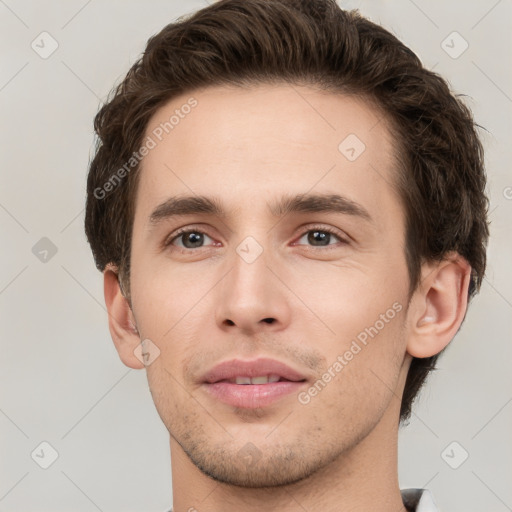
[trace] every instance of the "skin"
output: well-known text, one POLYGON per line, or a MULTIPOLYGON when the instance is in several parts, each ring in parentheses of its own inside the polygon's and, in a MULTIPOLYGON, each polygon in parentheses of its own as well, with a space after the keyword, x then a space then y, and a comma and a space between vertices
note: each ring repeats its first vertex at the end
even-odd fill
POLYGON ((281 84, 245 88, 210 87, 178 97, 159 109, 148 124, 147 135, 193 95, 199 104, 143 159, 136 203, 131 254, 131 309, 119 286, 115 267, 108 267, 103 274, 111 334, 122 361, 131 368, 145 368, 134 353, 144 339, 150 339, 159 354, 146 368, 149 385, 158 412, 170 434, 174 512, 286 511, 403 511, 397 474, 397 443, 400 402, 411 357, 426 357, 440 352, 452 339, 465 316, 470 267, 458 254, 450 254, 441 262, 423 264, 421 284, 408 301, 409 280, 404 252, 405 216, 393 184, 397 172, 393 140, 381 112, 361 99, 319 91, 311 87, 281 84), (268 357, 284 362, 307 377, 307 391, 348 350, 358 334, 376 323, 395 303, 403 307, 306 405, 294 393, 265 408, 239 409, 220 402, 206 394, 198 378, 222 360, 268 357), (288 194, 336 192, 366 208, 373 221, 337 212, 291 213, 279 219, 271 214, 266 203, 288 194), (158 204, 175 195, 215 196, 227 211, 224 217, 201 213, 169 218, 152 228, 149 217, 158 204), (367 149, 351 162, 338 149, 338 145, 350 134, 356 134, 367 149), (188 249, 183 236, 163 246, 182 226, 203 232, 202 246, 188 249), (250 264, 237 253, 236 247, 250 235, 264 251, 250 264), (336 230, 325 245, 307 235, 325 228, 336 230))

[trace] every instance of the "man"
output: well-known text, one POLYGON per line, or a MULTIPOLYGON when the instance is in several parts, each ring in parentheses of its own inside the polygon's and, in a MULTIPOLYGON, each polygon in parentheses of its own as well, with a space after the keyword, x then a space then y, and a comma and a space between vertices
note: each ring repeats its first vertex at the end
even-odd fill
POLYGON ((488 229, 482 149, 469 110, 451 94, 442 78, 423 68, 417 57, 391 34, 355 13, 342 11, 333 0, 222 0, 166 28, 149 40, 146 51, 95 118, 98 147, 89 169, 86 231, 98 267, 103 273, 110 332, 122 362, 131 368, 146 368, 149 386, 158 412, 170 435, 174 512, 289 511, 436 511, 431 493, 420 489, 399 490, 397 471, 398 424, 408 419, 413 401, 438 356, 455 336, 466 314, 468 301, 479 289, 485 270, 488 229))

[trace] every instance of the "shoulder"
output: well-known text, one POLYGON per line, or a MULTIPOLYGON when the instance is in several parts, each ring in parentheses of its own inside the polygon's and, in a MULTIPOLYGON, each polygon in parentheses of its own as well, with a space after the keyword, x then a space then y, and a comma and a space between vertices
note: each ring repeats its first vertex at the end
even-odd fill
POLYGON ((401 490, 402 499, 407 509, 413 512, 441 512, 437 506, 432 495, 429 490, 425 489, 405 489, 401 490))

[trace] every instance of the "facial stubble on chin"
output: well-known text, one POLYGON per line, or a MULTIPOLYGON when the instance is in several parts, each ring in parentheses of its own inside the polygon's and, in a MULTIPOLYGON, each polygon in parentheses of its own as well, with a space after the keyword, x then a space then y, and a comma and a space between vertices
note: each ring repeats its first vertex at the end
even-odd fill
MULTIPOLYGON (((305 443, 298 438, 295 445, 281 445, 262 447, 261 451, 248 439, 244 446, 233 453, 234 438, 226 432, 223 441, 212 441, 203 427, 203 423, 197 414, 182 416, 183 421, 178 436, 171 434, 193 464, 206 476, 217 482, 237 487, 259 489, 280 487, 293 484, 306 479, 325 468, 341 455, 330 450, 322 454, 312 445, 309 450, 304 448, 305 443)), ((234 412, 248 424, 253 423, 260 417, 268 413, 262 408, 250 410, 238 408, 234 412)))

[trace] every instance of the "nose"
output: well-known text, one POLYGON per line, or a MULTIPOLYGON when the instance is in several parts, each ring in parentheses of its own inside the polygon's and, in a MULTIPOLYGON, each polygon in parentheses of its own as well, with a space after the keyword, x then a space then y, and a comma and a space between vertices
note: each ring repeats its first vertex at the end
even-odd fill
POLYGON ((238 329, 248 334, 264 331, 273 332, 286 328, 290 321, 291 313, 287 288, 280 279, 277 263, 273 262, 271 268, 267 266, 271 259, 264 250, 254 261, 248 260, 235 251, 231 259, 232 267, 220 284, 217 297, 216 316, 217 325, 223 330, 233 330, 238 329))

